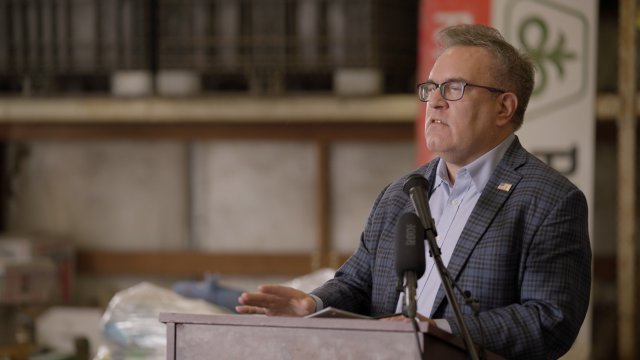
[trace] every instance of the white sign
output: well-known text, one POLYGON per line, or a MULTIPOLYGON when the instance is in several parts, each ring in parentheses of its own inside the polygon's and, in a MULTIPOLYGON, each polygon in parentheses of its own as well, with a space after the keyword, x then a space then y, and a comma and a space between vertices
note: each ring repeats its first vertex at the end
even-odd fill
MULTIPOLYGON (((593 225, 593 217, 595 146, 595 90, 596 74, 595 70, 597 25, 597 0, 564 1, 522 0, 492 0, 492 25, 501 31, 509 42, 530 54, 536 66, 536 86, 526 114, 523 126, 517 133, 525 147, 566 176, 584 192, 590 207, 590 224, 593 225)), ((590 353, 591 335, 591 313, 589 312, 576 342, 566 358, 588 358, 590 353)))

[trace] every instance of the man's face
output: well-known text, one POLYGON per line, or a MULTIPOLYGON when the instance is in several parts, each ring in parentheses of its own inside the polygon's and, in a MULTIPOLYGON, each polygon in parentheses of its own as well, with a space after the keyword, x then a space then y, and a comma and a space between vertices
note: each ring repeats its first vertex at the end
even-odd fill
MULTIPOLYGON (((443 159, 449 164, 460 167, 464 166, 476 159, 494 147, 505 138, 509 131, 504 125, 500 126, 496 120, 497 113, 500 109, 499 95, 482 88, 467 86, 461 99, 456 101, 448 101, 443 98, 439 88, 428 101, 425 122, 425 134, 427 147, 443 159)), ((487 50, 479 47, 463 46, 454 46, 444 51, 436 61, 430 73, 429 80, 439 84, 452 80, 463 80, 468 83, 500 88, 505 84, 498 84, 491 78, 492 66, 491 55, 487 50)))

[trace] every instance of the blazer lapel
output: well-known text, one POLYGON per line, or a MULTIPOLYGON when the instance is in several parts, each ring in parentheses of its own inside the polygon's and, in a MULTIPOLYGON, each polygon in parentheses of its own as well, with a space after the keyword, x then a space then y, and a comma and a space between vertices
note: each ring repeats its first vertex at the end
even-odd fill
MULTIPOLYGON (((516 138, 502 160, 498 165, 485 187, 462 232, 447 267, 451 277, 455 282, 464 268, 470 255, 499 211, 507 200, 522 177, 514 170, 526 161, 526 152, 516 138)), ((442 305, 446 294, 443 285, 440 285, 431 313, 432 317, 442 305)))

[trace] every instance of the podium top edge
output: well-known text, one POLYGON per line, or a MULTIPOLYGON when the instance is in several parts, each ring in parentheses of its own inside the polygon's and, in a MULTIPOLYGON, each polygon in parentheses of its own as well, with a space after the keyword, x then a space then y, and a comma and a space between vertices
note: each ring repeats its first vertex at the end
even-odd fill
MULTIPOLYGON (((414 328, 410 323, 398 321, 385 321, 370 319, 317 318, 311 318, 289 317, 284 316, 272 317, 262 315, 216 314, 203 314, 164 312, 159 314, 159 320, 164 323, 183 324, 191 324, 214 325, 238 326, 276 327, 299 328, 316 328, 350 330, 356 330, 406 332, 413 332, 414 328)), ((434 327, 429 328, 429 324, 423 322, 419 324, 419 330, 425 333, 434 331, 434 327)), ((437 331, 443 330, 435 329, 437 331)))

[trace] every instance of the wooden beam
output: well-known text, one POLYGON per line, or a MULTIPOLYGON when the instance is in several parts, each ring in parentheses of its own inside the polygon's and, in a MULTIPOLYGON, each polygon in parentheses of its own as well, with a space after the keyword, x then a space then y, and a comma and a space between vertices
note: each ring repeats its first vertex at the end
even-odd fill
POLYGON ((618 91, 620 102, 620 110, 617 121, 618 129, 618 165, 617 220, 618 224, 617 243, 617 260, 618 326, 618 353, 620 359, 635 359, 638 348, 636 333, 637 307, 636 298, 638 286, 637 281, 637 258, 638 251, 636 243, 636 156, 637 149, 636 140, 636 64, 636 0, 619 0, 619 44, 618 91))
MULTIPOLYGON (((363 125, 374 123, 404 123, 413 124, 419 108, 413 94, 357 98, 343 98, 332 96, 286 96, 263 99, 249 96, 215 96, 184 98, 164 98, 156 97, 128 99, 113 97, 79 97, 75 98, 61 97, 46 98, 26 97, 0 97, 0 124, 26 125, 31 124, 67 125, 134 124, 202 124, 218 123, 225 124, 252 124, 258 122, 262 124, 284 124, 294 125, 308 123, 359 123, 363 125)), ((621 101, 617 93, 598 93, 596 99, 596 118, 600 121, 613 121, 618 117, 621 101)), ((640 94, 636 94, 636 114, 640 114, 640 94)))
MULTIPOLYGON (((596 116, 598 121, 605 122, 611 122, 617 120, 621 110, 621 99, 618 94, 608 93, 602 93, 597 95, 596 102, 596 116)), ((635 114, 640 117, 640 94, 636 94, 635 99, 635 114)))
POLYGON ((79 274, 116 275, 162 275, 185 276, 201 276, 206 272, 233 275, 275 275, 298 276, 306 274, 312 271, 312 256, 307 254, 288 254, 226 253, 207 253, 195 251, 128 251, 124 252, 83 250, 79 252, 77 258, 77 270, 79 274))
MULTIPOLYGON (((277 272, 281 275, 297 276, 314 270, 315 255, 298 254, 282 255, 258 254, 216 254, 191 251, 176 251, 122 252, 91 250, 79 251, 77 269, 82 274, 105 275, 165 275, 200 276, 205 272, 214 272, 230 275, 256 275, 271 274, 273 263, 278 263, 277 272)), ((594 280, 608 283, 615 282, 617 261, 614 256, 596 256, 594 258, 594 280)), ((333 253, 331 267, 338 267, 348 260, 351 254, 345 254, 333 253)))
POLYGON ((331 194, 330 145, 327 141, 321 140, 316 143, 316 148, 318 153, 317 157, 318 185, 317 192, 318 210, 319 237, 316 246, 316 252, 314 255, 313 269, 317 269, 329 266, 331 247, 331 234, 332 226, 330 217, 331 211, 331 194))
POLYGON ((243 95, 239 96, 219 95, 181 98, 163 97, 121 98, 109 96, 99 97, 64 97, 42 98, 0 97, 0 123, 71 123, 88 125, 94 123, 145 123, 149 124, 168 123, 209 123, 213 122, 236 123, 251 123, 257 120, 263 123, 293 123, 320 122, 327 123, 358 122, 366 123, 377 122, 399 122, 412 123, 416 116, 419 102, 413 94, 362 97, 340 97, 331 95, 317 96, 295 96, 259 97, 243 95))

